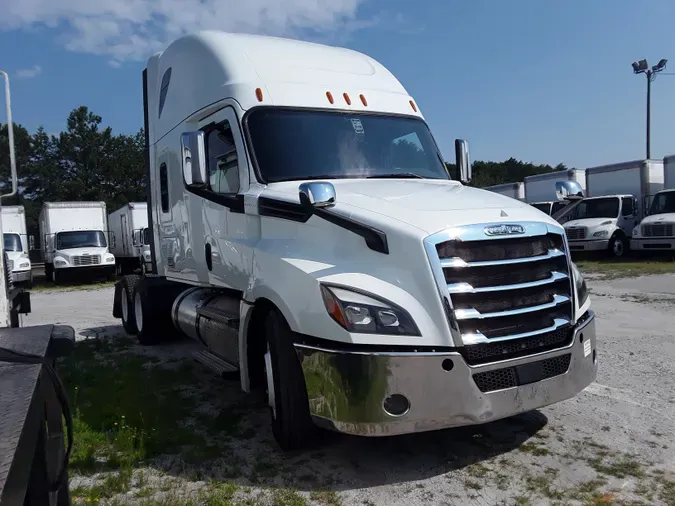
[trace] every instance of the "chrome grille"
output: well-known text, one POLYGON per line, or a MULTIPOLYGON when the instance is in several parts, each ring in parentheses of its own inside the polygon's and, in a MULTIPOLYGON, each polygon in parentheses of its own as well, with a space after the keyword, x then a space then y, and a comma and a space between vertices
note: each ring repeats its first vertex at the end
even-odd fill
POLYGON ((74 266, 80 266, 97 265, 101 263, 101 259, 100 255, 81 255, 79 256, 73 256, 72 258, 74 266))
POLYGON ((435 250, 442 272, 442 293, 449 301, 448 315, 452 329, 460 335, 465 348, 461 351, 468 363, 478 364, 538 353, 568 345, 572 335, 573 306, 572 283, 563 235, 552 231, 544 224, 533 224, 526 236, 495 238, 482 234, 482 227, 467 227, 470 232, 464 236, 435 243, 435 250))
POLYGON ((582 240, 586 238, 587 232, 587 227, 571 227, 566 229, 566 233, 568 240, 582 240))
POLYGON ((645 237, 673 237, 673 224, 666 224, 656 223, 654 224, 646 224, 642 226, 642 235, 645 237))

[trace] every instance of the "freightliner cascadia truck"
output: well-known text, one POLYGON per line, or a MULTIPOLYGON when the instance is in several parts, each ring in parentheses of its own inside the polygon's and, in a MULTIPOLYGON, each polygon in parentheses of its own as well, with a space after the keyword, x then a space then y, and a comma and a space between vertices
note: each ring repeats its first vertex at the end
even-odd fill
MULTIPOLYGON (((207 31, 183 36, 149 59, 143 73, 148 179, 148 217, 152 265, 146 276, 126 275, 116 284, 113 313, 141 343, 150 345, 183 333, 203 346, 195 356, 218 371, 239 377, 243 391, 265 391, 275 440, 286 450, 306 445, 317 426, 356 435, 384 436, 490 422, 571 398, 595 380, 597 368, 595 323, 584 279, 571 260, 564 230, 557 221, 523 202, 452 180, 436 143, 415 100, 380 62, 351 50, 286 39, 207 31)), ((462 182, 471 180, 467 143, 459 140, 454 143, 462 182)))

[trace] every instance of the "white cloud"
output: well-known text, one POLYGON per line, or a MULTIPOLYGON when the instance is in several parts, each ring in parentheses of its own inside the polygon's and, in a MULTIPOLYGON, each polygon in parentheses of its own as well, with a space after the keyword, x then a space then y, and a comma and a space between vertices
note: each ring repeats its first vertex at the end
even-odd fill
POLYGON ((57 40, 69 50, 108 56, 115 65, 130 60, 134 61, 143 60, 166 45, 168 41, 186 33, 201 29, 218 29, 227 31, 296 36, 310 32, 318 36, 329 34, 342 35, 346 32, 366 28, 381 22, 381 18, 363 19, 358 15, 359 7, 368 0, 20 0, 0 0, 0 31, 44 26, 53 29, 58 33, 57 40))
POLYGON ((22 69, 17 70, 15 74, 17 78, 24 79, 31 79, 36 77, 40 75, 42 71, 41 66, 35 64, 32 68, 28 68, 22 69))

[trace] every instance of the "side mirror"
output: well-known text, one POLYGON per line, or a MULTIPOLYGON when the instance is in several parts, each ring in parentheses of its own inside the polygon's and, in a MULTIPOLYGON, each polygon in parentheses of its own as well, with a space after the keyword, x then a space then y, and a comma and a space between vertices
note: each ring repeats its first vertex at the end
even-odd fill
POLYGON ((330 183, 326 182, 310 182, 300 184, 299 189, 299 193, 300 203, 306 208, 325 208, 334 206, 336 201, 336 194, 334 186, 330 183))
POLYGON ((584 193, 582 188, 580 184, 574 181, 556 181, 556 196, 559 201, 566 201, 584 199, 584 193))
POLYGON ((31 250, 31 251, 36 249, 35 246, 35 239, 33 235, 30 235, 28 239, 29 239, 29 250, 31 250))
POLYGON ((181 145, 183 173, 185 182, 188 186, 201 187, 205 185, 207 180, 204 132, 200 131, 186 132, 181 135, 181 145))
POLYGON ((468 142, 460 139, 456 139, 455 142, 456 165, 460 176, 460 181, 463 183, 470 183, 472 176, 472 171, 469 156, 468 142))

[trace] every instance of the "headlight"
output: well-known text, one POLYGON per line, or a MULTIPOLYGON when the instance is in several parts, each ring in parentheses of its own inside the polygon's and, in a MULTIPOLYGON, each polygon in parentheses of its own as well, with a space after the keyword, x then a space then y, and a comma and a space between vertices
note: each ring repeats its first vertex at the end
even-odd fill
POLYGON ((376 298, 372 295, 366 295, 346 289, 333 286, 329 287, 322 285, 321 292, 325 306, 329 314, 337 323, 350 332, 377 334, 419 336, 420 333, 412 319, 404 310, 392 304, 376 298))
POLYGON ((151 256, 150 252, 145 252, 144 251, 143 256, 146 261, 150 261, 151 260, 151 256))
POLYGON ((639 234, 639 227, 635 227, 632 231, 632 235, 634 236, 638 236, 639 234))
POLYGON ((115 257, 112 255, 107 255, 105 261, 108 263, 114 262, 115 261, 115 257))
POLYGON ((61 259, 55 259, 54 261, 54 265, 56 266, 60 266, 62 267, 67 265, 67 263, 65 260, 61 259))
POLYGON ((575 263, 571 262, 572 268, 578 301, 578 306, 581 307, 585 303, 588 298, 588 291, 586 283, 584 278, 582 274, 578 268, 575 263))
POLYGON ((26 262, 24 262, 19 264, 19 268, 24 269, 26 269, 30 267, 30 263, 26 262))
POLYGON ((593 237, 605 237, 608 235, 608 231, 606 230, 602 230, 594 233, 593 232, 593 237))

